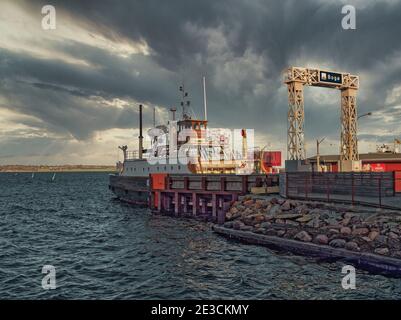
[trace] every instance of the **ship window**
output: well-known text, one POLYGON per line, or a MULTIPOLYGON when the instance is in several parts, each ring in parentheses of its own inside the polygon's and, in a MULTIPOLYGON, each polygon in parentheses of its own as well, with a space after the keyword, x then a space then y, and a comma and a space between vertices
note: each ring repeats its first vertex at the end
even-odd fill
POLYGON ((181 166, 179 164, 178 166, 178 170, 181 170, 181 166))
POLYGON ((145 168, 143 168, 143 171, 145 171, 145 168))
POLYGON ((165 172, 167 169, 167 167, 165 165, 164 168, 165 172))
POLYGON ((157 171, 159 171, 159 167, 157 167, 157 171))
POLYGON ((136 171, 136 168, 134 168, 134 171, 136 171))
POLYGON ((150 168, 148 167, 147 169, 149 173, 150 168))

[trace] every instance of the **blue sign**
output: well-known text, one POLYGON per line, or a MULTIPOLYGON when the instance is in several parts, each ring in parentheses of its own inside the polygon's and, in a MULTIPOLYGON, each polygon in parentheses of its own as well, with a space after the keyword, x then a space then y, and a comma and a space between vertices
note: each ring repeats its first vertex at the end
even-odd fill
POLYGON ((342 74, 332 72, 320 71, 320 81, 323 82, 338 84, 342 84, 342 74))

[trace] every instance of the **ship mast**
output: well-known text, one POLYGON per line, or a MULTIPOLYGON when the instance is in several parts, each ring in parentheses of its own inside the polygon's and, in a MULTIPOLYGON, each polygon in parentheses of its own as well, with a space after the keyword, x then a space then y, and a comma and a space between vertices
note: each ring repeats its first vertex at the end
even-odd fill
POLYGON ((142 111, 143 107, 141 103, 139 106, 139 140, 139 159, 142 159, 143 155, 143 142, 142 125, 142 111))
POLYGON ((183 120, 187 120, 191 119, 189 112, 190 101, 188 97, 188 92, 186 92, 184 88, 184 84, 181 84, 183 85, 179 87, 179 89, 182 93, 182 98, 181 102, 182 110, 182 118, 183 120))

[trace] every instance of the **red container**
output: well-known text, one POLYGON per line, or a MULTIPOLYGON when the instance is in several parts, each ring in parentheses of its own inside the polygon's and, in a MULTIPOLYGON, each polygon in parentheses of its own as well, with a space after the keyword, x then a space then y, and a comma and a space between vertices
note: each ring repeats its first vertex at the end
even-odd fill
POLYGON ((151 174, 152 184, 152 190, 162 190, 166 189, 165 183, 165 179, 167 176, 167 174, 163 173, 154 173, 156 174, 151 174))
POLYGON ((263 165, 267 167, 281 166, 281 151, 265 151, 267 152, 263 152, 263 165))
POLYGON ((395 179, 394 184, 395 192, 397 192, 397 193, 401 192, 401 171, 395 171, 394 173, 394 177, 395 179))
POLYGON ((273 167, 281 166, 281 151, 265 151, 267 152, 263 152, 261 162, 261 168, 264 173, 268 174, 273 172, 273 167))

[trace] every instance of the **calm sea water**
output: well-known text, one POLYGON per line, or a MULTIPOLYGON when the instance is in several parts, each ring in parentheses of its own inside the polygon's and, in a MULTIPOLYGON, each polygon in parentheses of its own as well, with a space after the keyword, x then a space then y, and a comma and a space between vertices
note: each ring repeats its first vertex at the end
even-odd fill
POLYGON ((108 173, 58 173, 52 183, 52 173, 36 173, 33 179, 29 173, 2 173, 0 180, 0 299, 45 299, 49 298, 64 299, 279 299, 385 298, 396 299, 401 298, 401 280, 357 272, 357 290, 345 290, 341 289, 341 263, 329 264, 287 254, 279 254, 263 247, 242 244, 224 239, 211 232, 211 225, 190 220, 182 220, 164 216, 153 215, 146 209, 133 208, 116 200, 108 190, 108 173), (51 264, 56 268, 57 289, 53 290, 42 290, 42 265, 51 264))

